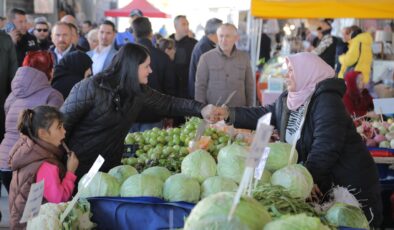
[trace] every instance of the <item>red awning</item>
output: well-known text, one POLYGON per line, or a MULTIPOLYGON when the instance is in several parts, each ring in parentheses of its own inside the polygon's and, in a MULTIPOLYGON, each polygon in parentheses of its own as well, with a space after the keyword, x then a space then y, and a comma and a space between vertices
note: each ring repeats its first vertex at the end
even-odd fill
POLYGON ((171 16, 161 11, 147 1, 145 0, 134 0, 124 7, 119 9, 114 9, 105 11, 105 16, 112 17, 129 17, 130 12, 134 9, 138 9, 142 11, 143 15, 147 17, 166 18, 170 17, 171 16))

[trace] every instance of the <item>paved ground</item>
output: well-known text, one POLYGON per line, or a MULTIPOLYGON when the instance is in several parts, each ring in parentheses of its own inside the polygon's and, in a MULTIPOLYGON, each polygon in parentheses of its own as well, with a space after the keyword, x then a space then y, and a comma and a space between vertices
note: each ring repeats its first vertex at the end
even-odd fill
POLYGON ((2 219, 0 223, 0 230, 4 230, 9 229, 9 218, 8 201, 8 195, 4 187, 5 186, 1 186, 1 191, 0 204, 0 208, 2 215, 2 219))

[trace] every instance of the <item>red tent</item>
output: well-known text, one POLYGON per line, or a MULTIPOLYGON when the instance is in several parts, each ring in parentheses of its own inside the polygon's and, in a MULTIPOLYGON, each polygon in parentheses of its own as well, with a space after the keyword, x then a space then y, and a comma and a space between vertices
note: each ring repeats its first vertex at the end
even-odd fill
POLYGON ((151 4, 146 0, 134 0, 124 7, 119 9, 113 9, 105 11, 105 16, 114 17, 129 17, 130 12, 134 9, 138 9, 142 11, 144 16, 149 17, 164 18, 168 18, 171 16, 161 11, 151 4))

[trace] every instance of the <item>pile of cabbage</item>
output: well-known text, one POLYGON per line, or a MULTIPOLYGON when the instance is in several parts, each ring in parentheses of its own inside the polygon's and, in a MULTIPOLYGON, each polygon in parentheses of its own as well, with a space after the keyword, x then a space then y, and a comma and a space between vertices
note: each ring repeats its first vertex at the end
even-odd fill
POLYGON ((69 203, 61 203, 57 204, 53 203, 48 203, 41 205, 39 215, 28 221, 27 226, 27 230, 60 230, 58 229, 67 230, 74 230, 72 229, 86 230, 95 229, 96 225, 90 219, 92 215, 90 211, 90 203, 84 199, 80 199, 75 205, 71 211, 65 219, 63 223, 60 222, 60 217, 67 207, 69 203))
POLYGON ((331 208, 322 212, 317 211, 304 200, 309 197, 314 183, 311 175, 305 167, 297 163, 298 153, 295 153, 289 164, 291 146, 285 143, 269 143, 270 153, 267 160, 264 171, 253 192, 253 197, 242 197, 232 219, 228 220, 228 213, 245 169, 245 162, 248 152, 244 147, 236 144, 227 145, 220 150, 216 161, 206 150, 197 150, 187 155, 181 162, 181 173, 174 174, 164 167, 157 166, 146 169, 140 173, 131 166, 125 165, 116 167, 108 173, 98 173, 93 179, 89 186, 82 191, 83 197, 102 196, 113 196, 130 197, 151 196, 161 198, 171 202, 184 201, 198 204, 192 211, 185 224, 185 229, 288 229, 288 225, 295 229, 328 229, 327 226, 334 227, 340 226, 351 227, 369 227, 361 208, 347 204, 333 203, 331 208))

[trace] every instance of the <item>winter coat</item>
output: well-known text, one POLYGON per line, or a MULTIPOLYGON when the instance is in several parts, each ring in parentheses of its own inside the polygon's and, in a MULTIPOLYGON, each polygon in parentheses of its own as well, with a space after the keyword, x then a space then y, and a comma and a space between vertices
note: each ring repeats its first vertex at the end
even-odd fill
POLYGON ((175 34, 171 34, 170 38, 175 40, 175 43, 176 50, 174 62, 175 66, 175 73, 178 79, 177 92, 177 96, 183 98, 189 98, 188 91, 189 70, 191 58, 194 47, 198 41, 193 38, 186 36, 179 40, 175 39, 175 34))
POLYGON ((340 74, 339 72, 338 77, 343 78, 345 73, 349 67, 355 66, 354 71, 362 72, 363 76, 363 81, 366 85, 369 81, 371 72, 371 68, 373 59, 372 48, 373 39, 370 33, 366 32, 358 35, 349 41, 348 51, 344 54, 339 57, 339 62, 342 64, 340 74), (361 49, 361 54, 360 52, 361 49))
POLYGON ((85 72, 92 66, 92 61, 89 56, 81 51, 73 51, 66 54, 55 67, 53 79, 51 83, 52 87, 57 90, 62 94, 64 98, 68 97, 70 91, 75 84, 84 79, 85 72))
MULTIPOLYGON (((332 78, 323 81, 318 84, 309 104, 303 128, 301 132, 301 136, 297 143, 296 148, 299 155, 299 159, 306 167, 313 177, 314 182, 325 193, 331 188, 332 184, 356 189, 355 196, 362 204, 366 205, 363 209, 365 214, 370 217, 369 207, 373 209, 374 217, 373 225, 378 226, 382 218, 382 210, 380 194, 380 187, 377 170, 376 166, 366 146, 357 132, 352 120, 348 114, 342 101, 342 97, 345 91, 345 85, 343 79, 332 78)), ((267 113, 272 112, 271 124, 279 131, 281 141, 285 141, 286 128, 289 117, 289 111, 286 104, 287 92, 286 90, 274 104, 265 107, 247 108, 234 108, 230 109, 230 121, 236 127, 255 129, 258 118, 267 113)))
POLYGON ((32 183, 36 183, 36 175, 39 168, 44 162, 48 162, 57 166, 58 166, 61 179, 65 175, 66 171, 61 162, 64 153, 58 148, 48 143, 39 140, 34 142, 29 138, 27 136, 21 135, 20 139, 17 141, 10 154, 10 159, 11 167, 13 171, 13 175, 10 187, 9 199, 10 219, 10 229, 25 229, 27 224, 20 224, 19 222, 22 216, 30 189, 32 183))
POLYGON ((5 132, 5 123, 4 104, 6 99, 11 91, 11 82, 13 78, 18 67, 16 52, 14 45, 10 36, 4 31, 0 30, 0 141, 2 140, 5 132))
POLYGON ((61 109, 65 116, 66 142, 71 150, 75 151, 79 160, 79 166, 76 172, 78 179, 87 172, 99 154, 103 156, 105 161, 100 170, 105 172, 115 166, 119 165, 124 149, 124 139, 143 106, 161 115, 165 115, 198 116, 203 106, 198 102, 176 98, 164 95, 146 86, 142 87, 143 92, 139 95, 130 96, 124 95, 112 85, 117 85, 115 76, 109 76, 95 75, 94 77, 86 79, 76 84, 69 95, 61 109))
MULTIPOLYGON (((151 61, 150 65, 152 70, 148 77, 148 86, 164 94, 169 95, 176 96, 176 78, 173 67, 171 61, 168 56, 164 52, 159 49, 154 47, 149 39, 143 38, 141 39, 137 39, 136 43, 145 46, 149 50, 150 54, 151 61)), ((155 123, 161 121, 164 117, 154 112, 147 108, 143 108, 137 118, 136 122, 143 123, 155 123)))
POLYGON ((228 103, 229 106, 253 106, 255 101, 254 94, 254 80, 251 69, 250 59, 247 53, 240 51, 235 48, 232 52, 230 57, 227 57, 219 47, 207 52, 201 56, 197 69, 196 75, 195 92, 195 100, 204 103, 211 104, 224 103, 227 97, 234 91, 236 91, 236 93, 228 103))
POLYGON ((202 55, 208 51, 209 51, 215 48, 215 43, 210 40, 207 36, 203 36, 197 43, 194 47, 192 54, 191 59, 189 70, 189 75, 188 86, 189 96, 190 98, 194 98, 195 92, 195 83, 197 67, 199 61, 201 56, 202 55))
POLYGON ((3 140, 0 145, 0 169, 9 169, 8 161, 9 153, 11 149, 19 137, 19 132, 17 129, 17 123, 20 112, 25 109, 31 109, 40 105, 50 105, 59 108, 63 103, 63 96, 56 90, 51 87, 46 75, 42 72, 32 67, 19 67, 11 85, 12 90, 5 103, 6 125, 6 132, 3 140))
POLYGON ((335 38, 330 34, 332 30, 325 30, 327 31, 323 31, 323 36, 318 45, 312 52, 316 54, 321 58, 329 65, 333 68, 335 68, 336 54, 336 46, 337 42, 335 38))

